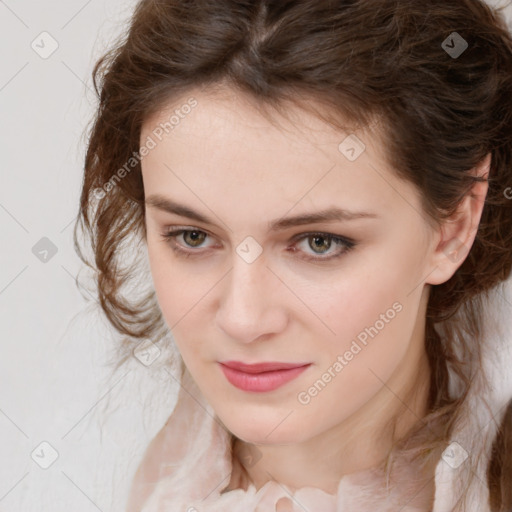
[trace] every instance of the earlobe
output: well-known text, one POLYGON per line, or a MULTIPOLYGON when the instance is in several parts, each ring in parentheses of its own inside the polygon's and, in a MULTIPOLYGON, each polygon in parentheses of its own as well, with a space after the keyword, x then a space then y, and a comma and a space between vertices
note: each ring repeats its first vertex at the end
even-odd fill
POLYGON ((476 182, 469 193, 465 196, 454 214, 443 222, 434 240, 435 246, 432 253, 432 265, 433 269, 426 282, 430 284, 442 284, 450 279, 461 265, 468 255, 476 237, 488 189, 488 179, 491 161, 491 154, 488 154, 482 162, 476 168, 472 170, 472 174, 480 177, 483 181, 476 182))

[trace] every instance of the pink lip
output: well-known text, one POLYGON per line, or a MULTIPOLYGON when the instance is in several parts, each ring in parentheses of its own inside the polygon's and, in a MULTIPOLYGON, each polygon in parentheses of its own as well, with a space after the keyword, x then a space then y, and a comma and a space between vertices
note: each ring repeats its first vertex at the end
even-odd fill
POLYGON ((312 363, 283 363, 275 362, 252 364, 246 364, 234 361, 226 361, 228 362, 219 363, 224 374, 229 382, 236 387, 244 391, 263 392, 268 392, 276 389, 295 378, 307 368, 312 363))

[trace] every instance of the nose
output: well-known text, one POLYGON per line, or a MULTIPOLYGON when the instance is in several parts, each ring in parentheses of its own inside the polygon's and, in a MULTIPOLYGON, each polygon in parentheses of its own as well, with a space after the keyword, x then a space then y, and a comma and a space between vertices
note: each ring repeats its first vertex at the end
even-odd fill
POLYGON ((240 342, 247 343, 276 334, 284 330, 288 321, 285 304, 286 294, 281 296, 280 292, 282 287, 280 281, 268 267, 266 261, 262 255, 249 264, 235 252, 233 260, 233 267, 224 280, 216 316, 217 326, 233 339, 240 342))

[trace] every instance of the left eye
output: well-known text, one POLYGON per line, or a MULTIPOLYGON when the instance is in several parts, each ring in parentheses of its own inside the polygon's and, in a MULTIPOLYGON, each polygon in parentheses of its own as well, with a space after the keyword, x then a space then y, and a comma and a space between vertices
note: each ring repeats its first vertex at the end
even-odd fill
MULTIPOLYGON (((296 239, 302 243, 306 243, 308 248, 312 249, 313 253, 321 256, 306 256, 305 259, 321 261, 322 260, 328 260, 339 257, 353 248, 355 245, 354 241, 348 239, 340 236, 328 233, 311 233, 299 235, 301 236, 296 239), (338 250, 334 252, 331 251, 331 255, 325 256, 334 244, 338 246, 338 250)), ((296 252, 296 248, 292 248, 291 251, 296 252)))
MULTIPOLYGON (((307 233, 294 237, 293 245, 287 250, 294 253, 299 252, 305 253, 304 259, 309 260, 323 261, 332 259, 340 256, 352 249, 355 245, 354 241, 344 237, 328 233, 316 232, 318 233, 307 233), (313 253, 308 253, 303 249, 296 249, 301 244, 307 243, 308 248, 312 249, 313 253), (326 256, 333 245, 338 246, 338 250, 330 255, 326 256)), ((200 248, 209 235, 205 232, 197 229, 182 229, 180 228, 163 233, 163 237, 170 245, 172 250, 183 257, 199 256, 206 251, 193 250, 200 248), (177 239, 181 236, 184 243, 178 243, 177 239)))

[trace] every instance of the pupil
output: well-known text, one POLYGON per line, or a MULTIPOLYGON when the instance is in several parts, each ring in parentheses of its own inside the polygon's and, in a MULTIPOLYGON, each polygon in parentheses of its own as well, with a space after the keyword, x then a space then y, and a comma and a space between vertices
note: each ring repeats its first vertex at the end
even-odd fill
POLYGON ((329 245, 329 243, 326 243, 327 237, 321 236, 314 236, 313 238, 314 242, 314 246, 317 248, 322 248, 323 245, 324 249, 327 249, 329 245), (322 244, 321 242, 318 246, 317 243, 320 240, 325 242, 322 244))
POLYGON ((194 242, 198 242, 199 240, 199 244, 202 240, 201 239, 201 233, 195 231, 191 231, 191 232, 186 233, 186 235, 191 238, 193 243, 189 245, 194 245, 194 242))

